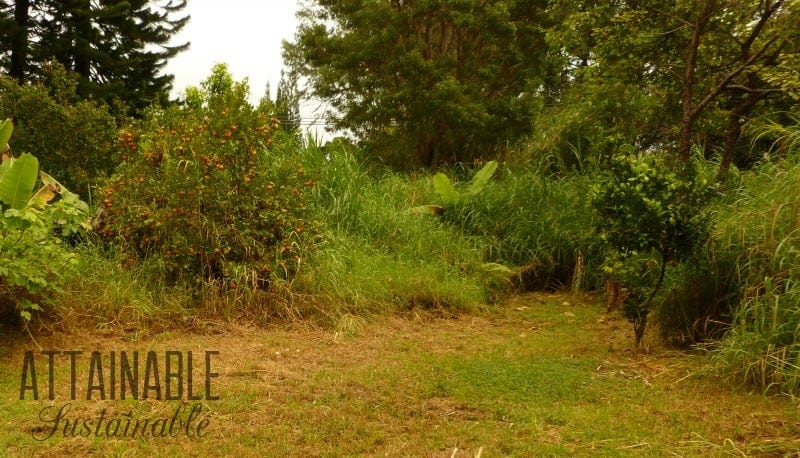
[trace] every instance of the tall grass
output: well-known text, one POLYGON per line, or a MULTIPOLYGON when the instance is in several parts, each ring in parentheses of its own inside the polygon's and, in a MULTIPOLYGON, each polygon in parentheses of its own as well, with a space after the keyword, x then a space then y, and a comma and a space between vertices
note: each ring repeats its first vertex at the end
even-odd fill
POLYGON ((113 251, 103 248, 100 244, 88 241, 72 249, 73 262, 62 267, 64 280, 59 292, 52 297, 51 306, 45 309, 45 316, 50 319, 37 321, 40 326, 76 329, 88 326, 127 329, 139 329, 151 324, 183 315, 192 308, 194 301, 193 293, 185 288, 167 286, 161 277, 156 276, 157 266, 138 266, 134 268, 125 268, 113 251))
POLYGON ((382 313, 416 307, 458 309, 470 309, 488 301, 492 294, 491 278, 483 273, 483 265, 476 241, 459 234, 457 229, 437 219, 411 213, 410 208, 429 202, 434 198, 429 178, 425 176, 404 175, 388 172, 373 174, 367 173, 365 166, 344 148, 318 148, 312 144, 306 150, 304 164, 320 173, 313 202, 316 218, 323 222, 323 242, 312 251, 305 268, 300 271, 292 286, 294 290, 316 295, 327 302, 325 313, 332 315, 382 313))
MULTIPOLYGON (((431 182, 431 174, 412 175, 389 172, 368 173, 362 163, 344 149, 320 149, 312 146, 306 150, 306 166, 321 172, 314 202, 317 215, 328 229, 324 243, 311 258, 310 265, 294 283, 303 290, 330 295, 333 302, 348 304, 347 313, 364 306, 368 309, 398 308, 410 305, 463 307, 490 301, 510 287, 503 277, 509 271, 495 268, 502 265, 515 270, 518 285, 526 289, 556 288, 572 284, 577 265, 585 288, 595 287, 602 252, 601 243, 592 231, 594 215, 588 203, 590 176, 574 176, 563 178, 546 177, 535 170, 500 168, 483 192, 447 209, 442 217, 414 214, 408 210, 418 205, 439 203, 431 182)), ((447 173, 457 181, 470 177, 475 170, 458 168, 447 173)))
POLYGON ((734 274, 739 287, 739 303, 732 317, 732 328, 712 356, 714 367, 728 379, 764 390, 800 393, 800 163, 791 156, 787 160, 777 163, 766 163, 754 172, 743 175, 740 186, 724 201, 719 204, 716 240, 719 249, 737 254, 734 274))
POLYGON ((520 284, 524 289, 554 289, 572 284, 578 263, 589 274, 582 278, 584 288, 596 287, 598 267, 602 261, 603 245, 593 230, 595 216, 588 199, 591 176, 573 175, 561 178, 546 176, 535 170, 502 168, 480 195, 458 206, 448 219, 465 234, 482 239, 484 260, 517 267, 520 284))

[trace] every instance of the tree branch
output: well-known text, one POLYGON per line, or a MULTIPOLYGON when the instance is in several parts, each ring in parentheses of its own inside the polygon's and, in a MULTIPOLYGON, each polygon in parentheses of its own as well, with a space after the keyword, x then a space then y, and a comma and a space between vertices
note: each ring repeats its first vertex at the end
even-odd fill
POLYGON ((767 89, 760 89, 752 88, 742 85, 729 85, 724 88, 726 90, 736 90, 744 92, 750 94, 767 94, 772 93, 783 92, 783 90, 775 88, 767 89))
POLYGON ((743 63, 726 76, 706 97, 695 106, 691 113, 692 118, 696 117, 709 103, 713 101, 715 97, 728 87, 731 80, 737 76, 765 53, 770 46, 778 40, 777 35, 768 41, 758 52, 752 55, 743 63))
POLYGON ((763 13, 746 40, 741 46, 742 52, 742 57, 746 56, 755 40, 760 34, 768 21, 772 16, 783 4, 784 0, 779 0, 770 6, 768 1, 765 7, 763 13))

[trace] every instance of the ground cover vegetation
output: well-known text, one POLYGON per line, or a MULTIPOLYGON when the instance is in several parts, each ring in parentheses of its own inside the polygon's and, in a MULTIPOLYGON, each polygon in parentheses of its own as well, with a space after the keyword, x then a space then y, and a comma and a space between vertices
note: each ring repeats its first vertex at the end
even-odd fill
MULTIPOLYGON (((59 348, 65 337, 79 339, 105 356, 119 348, 123 337, 128 351, 187 351, 210 347, 220 351, 215 360, 213 389, 222 399, 201 402, 203 417, 210 421, 201 440, 181 433, 172 438, 130 437, 74 437, 59 430, 45 441, 37 441, 51 433, 52 425, 38 420, 43 406, 61 406, 69 397, 70 366, 65 356, 56 357, 56 401, 19 401, 19 364, 30 342, 16 341, 0 348, 0 445, 6 456, 202 456, 210 453, 248 457, 276 456, 433 456, 437 457, 512 456, 792 456, 797 452, 799 421, 796 399, 730 390, 727 386, 694 376, 704 365, 705 357, 689 357, 683 352, 659 350, 647 355, 632 356, 630 327, 622 316, 605 316, 593 297, 585 301, 563 294, 531 293, 517 296, 487 313, 445 317, 429 312, 379 317, 339 333, 301 323, 265 329, 234 323, 216 323, 192 334, 175 329, 136 337, 117 329, 74 335, 39 335, 38 342, 45 348, 59 348)), ((176 403, 125 400, 85 401, 85 384, 80 383, 68 417, 96 419, 104 410, 105 423, 129 414, 138 419, 169 417, 176 403)), ((78 358, 76 370, 81 383, 89 367, 88 353, 78 358)), ((48 395, 45 381, 40 378, 40 400, 48 395)))
MULTIPOLYGON (((0 293, 6 325, 34 330, 68 329, 82 322, 128 329, 213 318, 256 323, 314 322, 350 334, 374 316, 416 310, 438 316, 502 308, 510 293, 545 290, 600 291, 609 283, 621 287, 623 314, 633 323, 635 347, 658 342, 707 350, 710 370, 732 383, 766 392, 798 393, 800 386, 800 320, 799 297, 800 149, 799 6, 796 1, 608 2, 471 1, 359 2, 306 1, 295 41, 285 44, 286 73, 278 99, 250 104, 247 81, 234 81, 223 64, 172 105, 164 97, 169 81, 152 77, 176 48, 139 56, 152 66, 111 59, 139 54, 110 46, 129 26, 119 11, 127 7, 144 14, 146 1, 60 12, 48 2, 0 2, 0 20, 13 25, 0 35, 0 65, 11 77, 0 77, 0 116, 14 118, 2 127, 0 182, 0 293), (61 26, 111 31, 86 44, 74 38, 52 64, 38 51, 49 36, 70 37, 41 26, 23 47, 24 10, 61 26), (314 96, 331 102, 330 123, 348 135, 323 144, 298 134, 299 97, 314 96), (129 66, 142 66, 136 82, 123 79, 129 66), (87 55, 96 57, 85 74, 87 55)), ((161 30, 137 42, 155 44, 181 27, 180 4, 170 2, 151 19, 161 30)))

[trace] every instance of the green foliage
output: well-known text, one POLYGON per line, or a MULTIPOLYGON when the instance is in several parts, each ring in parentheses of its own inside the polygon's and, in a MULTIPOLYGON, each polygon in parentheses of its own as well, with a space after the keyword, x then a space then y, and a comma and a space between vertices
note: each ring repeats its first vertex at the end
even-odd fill
POLYGON ((123 162, 102 191, 104 213, 99 231, 106 240, 119 243, 128 256, 128 264, 150 259, 168 281, 196 285, 208 280, 222 280, 224 287, 234 289, 242 285, 262 290, 275 278, 290 278, 300 265, 305 248, 312 242, 315 225, 306 218, 306 194, 316 184, 297 161, 299 146, 292 137, 278 135, 278 121, 265 112, 255 109, 247 102, 248 90, 246 82, 234 82, 224 65, 218 65, 200 87, 187 90, 186 106, 151 110, 135 128, 119 137, 123 162))
POLYGON ((433 176, 432 180, 434 188, 445 206, 454 206, 458 204, 461 196, 455 189, 446 174, 439 172, 433 176))
POLYGON ((497 169, 498 163, 495 161, 490 161, 483 166, 473 177, 464 193, 464 197, 470 198, 474 197, 483 191, 494 174, 497 169))
POLYGON ((0 152, 4 152, 9 149, 8 142, 12 134, 13 130, 13 125, 11 119, 5 119, 0 125, 0 152))
MULTIPOLYGON (((432 180, 434 188, 442 203, 446 207, 454 207, 461 203, 466 202, 482 192, 495 172, 498 165, 496 161, 490 161, 483 166, 473 177, 466 189, 462 192, 457 191, 445 173, 439 172, 435 174, 432 180)), ((417 213, 426 214, 438 214, 437 207, 429 205, 416 207, 412 211, 417 213)))
MULTIPOLYGON (((39 173, 38 159, 26 153, 19 158, 4 154, 0 170, 0 243, 0 312, 8 312, 11 307, 27 320, 31 320, 31 311, 42 310, 38 302, 48 302, 59 288, 63 268, 74 260, 64 245, 62 238, 86 230, 88 206, 45 173, 39 173), (37 192, 33 192, 37 179, 37 174, 41 176, 42 186, 37 192), (61 198, 54 203, 50 203, 57 195, 61 198)), ((3 139, 11 135, 12 123, 8 121, 0 125, 3 139)))
MULTIPOLYGON (((737 285, 737 294, 731 298, 731 315, 728 319, 732 326, 726 336, 712 352, 712 362, 716 373, 737 384, 770 392, 800 393, 800 278, 800 188, 796 185, 800 179, 800 165, 797 160, 798 148, 787 150, 787 159, 777 164, 765 163, 755 170, 730 179, 728 195, 714 207, 718 220, 713 252, 726 253, 736 262, 727 272, 737 285)), ((781 134, 783 127, 773 133, 781 134)))
POLYGON ((25 208, 33 194, 33 189, 36 182, 39 166, 36 158, 28 154, 24 154, 20 158, 16 159, 11 157, 3 161, 0 171, 0 201, 10 208, 16 210, 21 210, 25 208))
POLYGON ((504 169, 498 180, 490 181, 497 169, 497 162, 491 161, 475 174, 463 192, 457 192, 444 173, 438 173, 433 177, 434 188, 445 207, 425 205, 412 208, 413 213, 432 215, 443 215, 446 222, 459 230, 462 236, 474 239, 481 247, 484 268, 509 277, 511 271, 504 265, 515 266, 519 285, 525 289, 550 289, 560 287, 577 281, 576 289, 595 284, 595 278, 581 278, 586 265, 598 265, 599 245, 586 229, 593 227, 594 216, 586 198, 589 180, 585 177, 567 177, 558 179, 542 176, 539 171, 504 169))
POLYGON ((798 10, 794 1, 689 2, 681 1, 667 3, 654 0, 632 2, 552 2, 549 9, 554 25, 546 29, 546 37, 562 75, 558 89, 546 101, 548 107, 537 116, 532 152, 576 168, 583 161, 601 159, 626 142, 641 150, 680 151, 682 159, 689 160, 691 142, 704 145, 709 153, 721 152, 724 159, 733 159, 737 166, 752 165, 732 155, 747 145, 747 137, 739 131, 740 126, 755 115, 782 110, 796 103, 797 72, 787 71, 797 60, 800 38, 796 27, 798 10))
POLYGON ((97 178, 109 176, 118 162, 118 156, 115 152, 115 143, 117 128, 115 118, 110 115, 106 106, 89 101, 79 101, 76 95, 76 80, 62 69, 56 66, 51 68, 49 86, 38 84, 20 85, 8 77, 0 76, 0 117, 13 117, 15 121, 15 133, 9 144, 15 152, 34 152, 40 160, 43 169, 52 171, 55 178, 70 189, 88 191, 97 178))
POLYGON ((7 63, 0 59, 0 63, 11 77, 21 83, 47 79, 45 62, 55 60, 77 76, 77 93, 84 99, 102 100, 124 113, 136 114, 152 104, 164 104, 168 102, 173 76, 162 73, 168 60, 187 48, 188 44, 176 45, 170 41, 185 25, 189 18, 180 14, 187 2, 182 0, 135 0, 108 2, 97 2, 89 0, 54 1, 50 0, 21 0, 9 5, 0 2, 0 16, 7 15, 7 26, 0 35, 0 57, 7 52, 10 56, 7 63), (125 104, 114 104, 119 99, 125 104))
POLYGON ((623 266, 612 273, 618 275, 629 290, 629 300, 625 311, 628 318, 633 322, 637 346, 643 336, 654 298, 662 287, 667 265, 684 261, 706 240, 710 229, 708 215, 704 206, 711 193, 705 178, 698 176, 696 166, 691 163, 684 165, 681 171, 672 171, 655 155, 627 156, 618 155, 613 159, 606 177, 593 188, 592 202, 600 217, 598 228, 602 239, 606 241, 612 252, 612 259, 619 259, 623 266))
POLYGON ((319 179, 310 204, 316 219, 324 223, 324 242, 308 257, 306 268, 300 271, 293 284, 293 290, 311 294, 326 305, 315 310, 315 314, 323 313, 334 321, 345 314, 364 315, 419 308, 440 310, 448 314, 460 310, 469 310, 497 296, 503 285, 503 274, 485 265, 473 240, 462 236, 458 230, 436 218, 422 217, 407 210, 410 206, 434 199, 429 176, 409 176, 388 172, 372 175, 367 172, 367 165, 358 161, 351 150, 338 141, 318 149, 313 143, 306 150, 304 165, 309 170, 319 170, 319 179))
POLYGON ((605 179, 594 187, 594 204, 601 217, 601 236, 623 256, 638 252, 654 251, 664 255, 666 261, 680 260, 693 250, 698 242, 703 241, 707 231, 706 216, 702 209, 703 202, 709 197, 710 188, 704 178, 700 177, 695 181, 696 173, 692 165, 679 172, 670 170, 659 156, 652 155, 632 156, 619 155, 614 158, 605 179))
POLYGON ((537 93, 545 82, 547 59, 543 36, 545 1, 513 0, 438 2, 351 2, 339 0, 318 0, 308 3, 299 15, 301 23, 294 43, 285 45, 285 58, 294 73, 307 77, 312 95, 329 102, 332 108, 330 118, 335 128, 348 129, 385 163, 398 167, 427 166, 443 163, 470 162, 481 157, 488 159, 499 154, 520 136, 530 132, 532 111, 537 105, 537 93))
MULTIPOLYGON (((599 264, 600 243, 591 231, 595 218, 587 198, 591 181, 588 177, 570 176, 557 179, 545 176, 534 170, 503 168, 481 193, 445 214, 445 219, 468 237, 476 237, 480 240, 484 261, 515 267, 519 286, 527 290, 555 289, 572 283, 574 274, 581 264, 591 273, 591 267, 599 264)), ((583 279, 584 283, 577 287, 592 288, 597 280, 590 275, 583 279)))

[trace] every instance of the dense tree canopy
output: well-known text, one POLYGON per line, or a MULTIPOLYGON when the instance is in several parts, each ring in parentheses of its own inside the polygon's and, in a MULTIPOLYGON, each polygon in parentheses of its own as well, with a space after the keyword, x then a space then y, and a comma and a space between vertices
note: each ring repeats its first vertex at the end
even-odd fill
POLYGON ((798 2, 791 0, 757 1, 753 0, 661 1, 640 0, 619 2, 562 2, 550 11, 560 17, 548 36, 552 49, 558 49, 566 75, 565 94, 552 120, 551 143, 560 144, 564 134, 573 141, 593 144, 612 137, 615 143, 632 143, 643 149, 655 148, 673 151, 684 161, 688 158, 692 144, 702 144, 708 153, 721 153, 725 170, 743 143, 741 125, 748 117, 785 110, 798 103, 798 82, 797 65, 800 48, 798 2), (585 129, 587 119, 600 122, 602 129, 585 129))
POLYGON ((110 101, 116 98, 126 102, 132 111, 137 111, 150 104, 166 102, 173 77, 161 73, 168 60, 189 45, 169 46, 169 40, 188 22, 188 16, 179 16, 186 4, 186 0, 136 0, 114 1, 70 0, 57 1, 49 0, 0 1, 0 66, 20 82, 43 78, 42 66, 46 61, 55 60, 79 75, 78 94, 83 97, 110 101))
MULTIPOLYGON (((444 162, 463 161, 495 154, 510 142, 529 131, 537 94, 546 82, 546 50, 544 44, 545 2, 540 0, 386 1, 356 1, 320 0, 306 5, 300 16, 301 21, 296 42, 285 46, 285 57, 293 71, 308 78, 312 95, 325 100, 332 106, 331 122, 335 128, 348 130, 371 145, 391 144, 399 161, 427 166, 444 162)), ((391 153, 377 151, 384 157, 391 153)))
POLYGON ((310 93, 330 103, 333 128, 349 130, 369 145, 389 144, 402 150, 399 159, 422 165, 462 161, 498 153, 509 143, 532 134, 535 154, 557 151, 563 162, 582 161, 587 155, 607 159, 620 144, 670 151, 686 161, 693 143, 705 146, 707 154, 721 154, 724 171, 745 144, 741 125, 757 115, 788 110, 798 103, 799 8, 797 0, 611 1, 466 0, 366 1, 318 0, 306 2, 295 42, 285 46, 285 56, 293 71, 308 78, 310 93))

